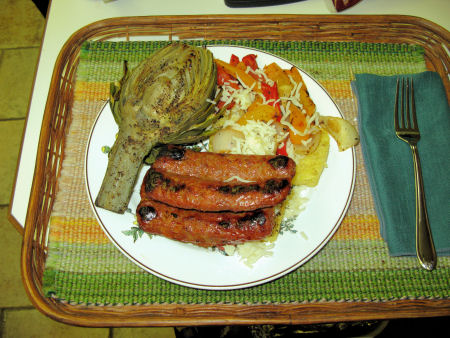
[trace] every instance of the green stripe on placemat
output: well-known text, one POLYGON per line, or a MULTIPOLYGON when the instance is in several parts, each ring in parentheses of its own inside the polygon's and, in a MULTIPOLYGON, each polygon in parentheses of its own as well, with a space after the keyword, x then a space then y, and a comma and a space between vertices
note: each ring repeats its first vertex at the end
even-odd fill
MULTIPOLYGON (((440 257, 437 271, 429 272, 421 269, 414 257, 390 257, 384 242, 378 234, 378 225, 359 147, 355 148, 358 164, 355 192, 344 225, 323 250, 297 270, 272 282, 246 289, 223 291, 198 290, 173 284, 143 271, 120 253, 101 231, 91 210, 84 187, 84 153, 89 130, 103 101, 108 98, 108 83, 120 79, 124 60, 128 60, 130 68, 156 50, 166 45, 168 41, 147 41, 143 42, 88 42, 83 45, 77 75, 71 125, 67 137, 65 156, 50 225, 47 260, 43 278, 43 286, 45 295, 76 304, 144 304, 165 303, 202 304, 231 303, 246 304, 330 301, 379 301, 400 299, 449 298, 450 257, 440 257)), ((366 72, 378 74, 412 73, 426 70, 423 49, 418 46, 401 44, 344 42, 262 41, 196 41, 188 41, 195 45, 231 45, 255 48, 278 55, 297 65, 312 75, 331 93, 339 96, 336 100, 347 118, 352 121, 356 116, 356 101, 350 89, 350 82, 356 73, 366 72)))
MULTIPOLYGON (((200 290, 176 285, 144 272, 126 258, 111 245, 103 245, 102 249, 86 246, 68 250, 67 254, 76 256, 75 251, 88 251, 102 258, 83 257, 83 260, 73 260, 70 264, 62 259, 60 263, 68 269, 46 269, 44 284, 47 295, 77 303, 110 304, 177 303, 183 304, 200 303, 281 303, 313 301, 371 301, 401 299, 434 298, 449 298, 449 279, 450 269, 445 267, 431 273, 417 267, 417 259, 410 257, 396 267, 397 258, 389 258, 386 251, 379 248, 381 243, 372 241, 356 246, 346 241, 346 246, 356 248, 350 253, 339 254, 342 243, 336 245, 337 240, 330 242, 325 249, 312 260, 297 270, 275 281, 258 286, 244 289, 221 291, 200 290), (375 266, 369 263, 364 267, 358 264, 352 265, 356 259, 350 256, 360 256, 361 261, 365 259, 364 254, 372 249, 376 252, 381 250, 384 256, 375 254, 377 261, 375 266)), ((52 246, 51 250, 58 250, 52 246)))
POLYGON ((325 301, 371 301, 403 299, 422 299, 425 293, 429 299, 444 297, 448 299, 449 293, 442 294, 443 287, 448 287, 448 281, 441 277, 434 278, 425 283, 423 276, 426 272, 414 268, 409 270, 395 271, 355 271, 349 276, 347 272, 339 271, 331 271, 326 273, 316 272, 295 272, 279 280, 254 287, 236 290, 216 291, 202 290, 178 286, 153 276, 140 273, 134 273, 118 276, 114 273, 99 274, 93 273, 88 275, 60 273, 54 283, 58 287, 54 289, 46 288, 48 296, 54 296, 60 299, 67 299, 74 303, 83 303, 98 304, 157 304, 166 303, 189 304, 212 304, 216 303, 235 304, 259 304, 325 301), (397 281, 406 279, 410 282, 406 285, 395 285, 397 281), (321 290, 319 299, 317 290, 321 290), (73 292, 74 287, 77 291, 73 292))
MULTIPOLYGON (((412 71, 418 71, 417 67, 425 71, 423 47, 412 45, 380 43, 376 44, 352 42, 307 42, 281 41, 277 42, 254 40, 235 41, 231 40, 209 41, 194 40, 186 42, 196 46, 211 45, 225 45, 240 46, 259 49, 278 55, 299 66, 304 70, 310 72, 319 80, 318 75, 325 73, 328 77, 331 73, 334 79, 350 79, 353 73, 362 71, 388 75, 412 71), (353 68, 349 73, 349 66, 353 68)), ((88 78, 92 81, 114 81, 121 77, 123 60, 127 60, 131 68, 144 58, 170 42, 164 41, 155 42, 97 42, 85 43, 81 52, 81 60, 87 60, 92 64, 79 65, 78 76, 84 79, 88 78), (102 64, 114 62, 118 73, 98 71, 86 73, 91 68, 93 64, 101 70, 102 64)))

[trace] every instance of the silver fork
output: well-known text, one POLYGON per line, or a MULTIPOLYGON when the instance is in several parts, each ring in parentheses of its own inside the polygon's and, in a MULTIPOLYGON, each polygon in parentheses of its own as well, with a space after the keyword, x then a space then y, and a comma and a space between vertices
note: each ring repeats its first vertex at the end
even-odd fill
POLYGON ((401 90, 400 115, 399 114, 399 90, 400 80, 397 79, 396 94, 394 114, 394 124, 397 137, 409 144, 411 148, 413 157, 415 182, 416 210, 416 249, 418 259, 423 268, 432 271, 435 267, 437 262, 437 258, 430 228, 428 219, 419 154, 417 148, 417 144, 420 138, 420 134, 416 114, 413 83, 412 79, 401 79, 401 90))

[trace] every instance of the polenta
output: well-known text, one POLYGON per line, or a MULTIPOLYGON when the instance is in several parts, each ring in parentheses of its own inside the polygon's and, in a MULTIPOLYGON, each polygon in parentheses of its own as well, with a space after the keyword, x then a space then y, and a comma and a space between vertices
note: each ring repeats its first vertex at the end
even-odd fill
POLYGON ((295 161, 297 165, 296 174, 293 179, 292 184, 295 185, 304 185, 309 187, 313 187, 317 185, 322 174, 323 170, 326 166, 329 150, 330 142, 330 138, 327 132, 321 132, 320 142, 316 150, 310 154, 302 156, 295 155, 291 156, 295 161))

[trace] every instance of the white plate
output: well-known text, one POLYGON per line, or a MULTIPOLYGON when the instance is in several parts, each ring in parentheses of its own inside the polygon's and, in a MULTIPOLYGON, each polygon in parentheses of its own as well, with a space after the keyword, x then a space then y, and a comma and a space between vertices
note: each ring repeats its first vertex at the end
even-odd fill
MULTIPOLYGON (((307 190, 308 201, 305 210, 300 213, 295 222, 296 233, 286 232, 277 238, 272 256, 262 258, 250 268, 240 261, 238 256, 225 256, 221 253, 174 241, 158 236, 149 237, 145 235, 134 242, 132 236, 125 235, 122 231, 131 229, 135 220, 134 215, 127 213, 121 215, 96 207, 93 202, 99 191, 107 165, 107 156, 101 151, 104 145, 112 146, 118 129, 115 123, 108 104, 106 105, 95 121, 87 146, 85 167, 87 189, 92 207, 99 222, 108 237, 121 252, 137 265, 160 278, 185 286, 203 289, 217 290, 236 289, 254 286, 274 280, 298 268, 314 256, 331 238, 338 228, 349 206, 354 186, 356 167, 354 149, 339 153, 335 142, 331 140, 327 167, 323 173, 318 186, 307 190)), ((253 49, 227 46, 215 46, 210 48, 216 58, 228 61, 232 53, 241 58, 250 53, 257 54, 257 60, 260 67, 275 62, 283 68, 291 68, 292 64, 274 55, 253 49)), ((300 70, 309 92, 321 115, 342 116, 338 108, 325 90, 311 76, 300 70)), ((142 168, 129 206, 134 212, 139 201, 139 188, 147 168, 142 168)))

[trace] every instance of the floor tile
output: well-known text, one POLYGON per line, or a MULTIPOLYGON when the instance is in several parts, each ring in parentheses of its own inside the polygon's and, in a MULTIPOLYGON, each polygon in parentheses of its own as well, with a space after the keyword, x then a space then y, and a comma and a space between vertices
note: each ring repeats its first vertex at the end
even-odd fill
POLYGON ((93 338, 105 338, 109 337, 109 328, 90 328, 71 326, 53 320, 42 314, 38 310, 32 309, 9 309, 4 311, 4 317, 3 338, 30 337, 49 338, 62 337, 67 338, 78 337, 82 338, 86 337, 93 338))
POLYGON ((139 338, 143 337, 150 338, 175 338, 175 333, 172 327, 168 328, 168 327, 160 328, 117 328, 113 329, 113 338, 139 338))
POLYGON ((24 120, 12 120, 10 121, 0 121, 0 155, 2 159, 0 162, 0 205, 4 205, 9 204, 17 163, 18 153, 19 153, 22 135, 22 131, 24 126, 24 120))
POLYGON ((0 207, 0 257, 2 258, 0 261, 0 291, 0 307, 31 306, 31 303, 26 293, 21 279, 20 262, 22 237, 13 225, 7 219, 8 207, 0 207))
POLYGON ((42 36, 44 30, 45 20, 31 0, 0 0, 0 8, 2 9, 0 12, 0 48, 11 48, 35 46, 36 47, 40 45, 42 36))
POLYGON ((0 119, 17 118, 22 118, 26 116, 28 107, 29 99, 34 78, 34 74, 39 54, 39 48, 34 47, 32 48, 8 49, 3 50, 1 55, 0 64, 0 119))

